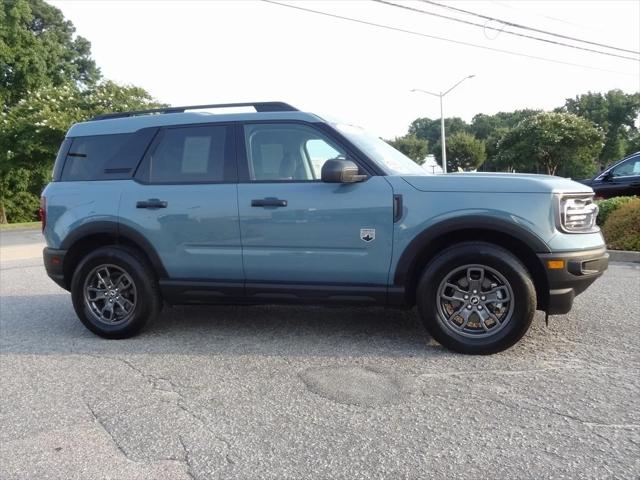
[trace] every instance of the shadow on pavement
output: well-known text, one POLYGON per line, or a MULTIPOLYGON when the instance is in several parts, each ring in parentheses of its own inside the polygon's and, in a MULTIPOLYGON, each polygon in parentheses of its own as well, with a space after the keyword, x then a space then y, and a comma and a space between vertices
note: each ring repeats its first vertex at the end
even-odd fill
POLYGON ((310 306, 187 306, 165 307, 161 315, 136 337, 124 340, 105 340, 89 332, 76 317, 69 294, 58 294, 2 297, 0 311, 0 348, 3 353, 34 355, 59 354, 177 354, 194 355, 207 354, 281 356, 431 356, 449 353, 430 339, 413 310, 400 310, 379 308, 330 308, 310 306))

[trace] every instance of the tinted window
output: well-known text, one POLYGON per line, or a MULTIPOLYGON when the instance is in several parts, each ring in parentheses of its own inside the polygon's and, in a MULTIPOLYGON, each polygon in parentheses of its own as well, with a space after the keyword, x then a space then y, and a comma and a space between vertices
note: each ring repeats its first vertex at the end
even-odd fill
POLYGON ((53 181, 60 181, 64 164, 66 159, 68 150, 72 143, 72 138, 65 138, 61 145, 59 149, 55 160, 52 178, 53 181))
POLYGON ((245 126, 245 142, 248 159, 249 174, 250 180, 263 181, 311 181, 320 179, 322 167, 326 160, 340 156, 345 156, 345 151, 316 129, 302 125, 294 124, 251 124, 245 126))
POLYGON ((157 133, 157 128, 146 128, 133 133, 67 138, 61 147, 54 168, 54 180, 71 181, 127 179, 131 177, 153 137, 157 133))
POLYGON ((232 142, 230 138, 231 129, 225 126, 199 126, 193 127, 170 128, 162 131, 157 142, 145 159, 138 177, 142 180, 152 183, 213 182, 225 181, 225 168, 231 156, 230 149, 232 142))
MULTIPOLYGON (((117 161, 117 157, 122 154, 123 147, 130 141, 135 134, 119 134, 115 135, 107 135, 80 137, 73 138, 71 145, 67 153, 61 179, 63 181, 76 181, 104 179, 104 175, 108 165, 117 161)), ((122 168, 127 168, 129 174, 132 166, 122 168)))
POLYGON ((640 157, 633 157, 617 166, 612 170, 612 174, 614 177, 629 176, 636 176, 640 175, 640 157))

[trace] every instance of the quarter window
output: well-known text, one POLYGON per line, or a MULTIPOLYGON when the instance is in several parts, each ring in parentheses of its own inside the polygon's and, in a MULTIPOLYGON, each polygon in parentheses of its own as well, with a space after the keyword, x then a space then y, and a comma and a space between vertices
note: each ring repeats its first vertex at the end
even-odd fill
MULTIPOLYGON (((135 134, 115 134, 108 135, 77 137, 72 139, 71 145, 67 153, 61 178, 62 181, 76 181, 99 180, 109 178, 106 174, 110 165, 119 163, 118 159, 125 156, 126 147, 135 134)), ((131 169, 131 166, 127 168, 120 168, 128 174, 131 169)))
POLYGON ((320 180, 322 167, 328 159, 345 156, 345 151, 316 129, 304 125, 292 124, 250 124, 244 126, 245 139, 250 179, 256 181, 309 181, 320 180))

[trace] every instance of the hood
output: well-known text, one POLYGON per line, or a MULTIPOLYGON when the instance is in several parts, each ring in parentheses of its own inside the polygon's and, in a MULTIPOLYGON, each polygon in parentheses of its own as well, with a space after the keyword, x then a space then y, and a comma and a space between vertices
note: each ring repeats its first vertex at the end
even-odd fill
POLYGON ((441 175, 411 176, 403 176, 402 178, 419 191, 439 192, 475 192, 500 193, 593 193, 592 189, 585 185, 566 178, 545 175, 529 174, 505 173, 476 172, 472 173, 456 173, 441 175))

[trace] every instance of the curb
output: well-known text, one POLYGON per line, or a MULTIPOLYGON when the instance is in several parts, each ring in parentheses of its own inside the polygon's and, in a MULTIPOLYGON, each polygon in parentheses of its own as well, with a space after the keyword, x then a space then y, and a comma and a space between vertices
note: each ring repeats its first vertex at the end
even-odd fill
POLYGON ((627 262, 640 263, 640 252, 633 251, 613 250, 607 250, 609 257, 609 261, 614 262, 627 262))

